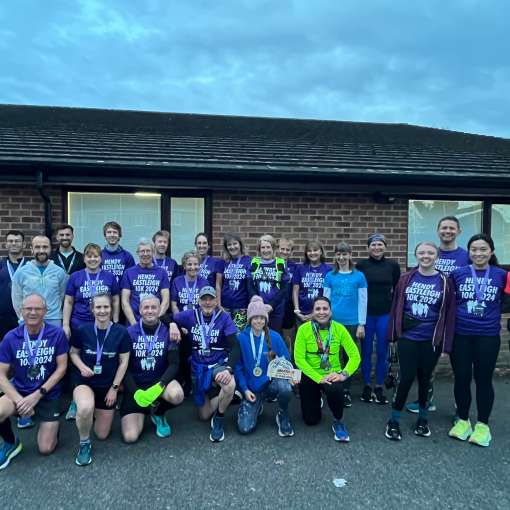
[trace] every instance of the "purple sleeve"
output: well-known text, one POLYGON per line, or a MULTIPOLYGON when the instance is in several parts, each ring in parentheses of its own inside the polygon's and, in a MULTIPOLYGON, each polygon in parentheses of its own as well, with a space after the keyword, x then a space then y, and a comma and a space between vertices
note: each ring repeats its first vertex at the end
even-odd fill
POLYGON ((186 311, 182 312, 180 312, 174 315, 173 318, 178 327, 183 328, 190 330, 190 327, 188 323, 186 311))
POLYGON ((167 272, 163 268, 163 277, 162 277, 160 289, 170 289, 170 283, 167 272))
POLYGON ((77 290, 76 281, 78 272, 71 274, 66 286, 65 295, 75 297, 76 295, 77 290))
POLYGON ((122 277, 120 288, 123 289, 131 290, 131 283, 128 276, 128 272, 126 271, 125 271, 122 277))
POLYGON ((300 285, 301 281, 301 271, 302 265, 298 265, 294 271, 293 274, 292 281, 292 285, 300 285))
POLYGON ((121 342, 119 346, 119 353, 126 353, 131 351, 132 344, 130 335, 129 334, 127 330, 128 329, 125 329, 121 342))
POLYGON ((135 262, 133 257, 129 252, 125 252, 127 253, 125 264, 125 270, 129 269, 131 267, 135 266, 135 262))
POLYGON ((56 356, 59 356, 68 353, 70 349, 69 344, 69 343, 65 334, 63 331, 59 331, 57 334, 56 352, 56 356))
MULTIPOLYGON (((238 330, 230 316, 226 312, 222 312, 226 318, 225 323, 225 329, 224 333, 226 337, 233 334, 236 335, 238 334, 238 330)), ((175 320, 175 315, 174 318, 175 320)))
POLYGON ((10 364, 12 363, 11 340, 12 334, 8 333, 0 344, 0 363, 10 364))
POLYGON ((222 274, 224 274, 225 266, 225 262, 223 258, 221 258, 217 260, 216 267, 216 272, 222 274))
POLYGON ((120 287, 115 275, 112 274, 111 293, 112 296, 116 296, 120 294, 120 287))

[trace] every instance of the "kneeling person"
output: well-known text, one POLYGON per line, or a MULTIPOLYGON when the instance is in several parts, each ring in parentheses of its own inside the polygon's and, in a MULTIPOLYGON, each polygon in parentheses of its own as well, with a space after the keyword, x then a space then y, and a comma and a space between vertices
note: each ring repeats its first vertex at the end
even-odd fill
POLYGON ((128 328, 132 344, 129 368, 124 379, 125 390, 120 411, 123 438, 128 443, 133 443, 137 441, 143 429, 145 415, 151 414, 151 419, 157 428, 156 434, 160 437, 167 437, 172 433, 165 417, 165 412, 169 409, 177 407, 183 400, 184 394, 181 386, 175 379, 179 369, 179 356, 178 343, 170 340, 168 327, 161 323, 159 318, 161 311, 160 301, 156 296, 148 294, 142 297, 139 311, 142 317, 138 323, 128 328), (157 400, 158 406, 153 405, 157 400))

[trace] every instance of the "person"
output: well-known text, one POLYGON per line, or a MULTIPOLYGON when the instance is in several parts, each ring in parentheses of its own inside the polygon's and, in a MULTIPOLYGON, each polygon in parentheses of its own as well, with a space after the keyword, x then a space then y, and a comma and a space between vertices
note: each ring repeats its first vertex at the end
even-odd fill
POLYGON ((384 404, 388 402, 383 392, 383 384, 388 368, 388 343, 386 337, 393 295, 401 274, 400 266, 397 262, 385 257, 387 242, 386 238, 380 234, 371 235, 367 242, 369 253, 369 258, 358 262, 355 268, 364 274, 367 284, 367 317, 365 327, 365 337, 361 339, 361 368, 364 384, 361 400, 368 403, 375 401, 380 404, 384 404), (376 351, 377 360, 375 368, 376 382, 375 388, 371 387, 372 359, 374 336, 377 342, 376 351))
POLYGON ((56 228, 56 239, 59 245, 57 249, 52 251, 49 258, 54 261, 55 264, 63 269, 68 277, 78 271, 85 269, 84 255, 77 251, 72 245, 74 238, 74 230, 72 226, 68 224, 62 224, 56 228))
POLYGON ((414 248, 418 266, 405 273, 400 279, 394 293, 394 298, 390 313, 387 337, 389 342, 396 342, 399 362, 399 372, 394 392, 391 418, 387 425, 385 434, 388 439, 401 440, 400 419, 408 394, 415 378, 418 377, 419 413, 415 428, 415 435, 427 437, 431 435, 427 417, 428 411, 428 397, 429 381, 441 353, 449 354, 452 346, 456 317, 456 302, 454 285, 448 276, 434 267, 440 251, 433 242, 421 242, 414 248))
POLYGON ((22 417, 32 417, 41 422, 37 438, 38 450, 44 455, 50 455, 54 450, 58 440, 61 390, 60 381, 66 371, 69 346, 63 330, 50 323, 45 323, 44 319, 48 310, 44 296, 32 292, 23 298, 19 309, 24 323, 7 334, 0 345, 0 389, 3 393, 0 398, 0 436, 5 441, 0 450, 0 469, 6 468, 9 463, 23 448, 19 438, 14 436, 9 417, 16 414, 22 417), (8 374, 12 368, 14 376, 11 381, 8 374))
POLYGON ((194 402, 198 409, 199 419, 206 421, 211 419, 212 431, 209 439, 214 442, 224 441, 223 416, 234 397, 236 386, 234 375, 234 371, 239 355, 239 342, 237 338, 237 329, 229 315, 217 309, 218 301, 215 290, 208 286, 201 289, 198 303, 199 309, 188 309, 174 315, 174 320, 178 326, 189 331, 192 347, 192 353, 190 359, 194 390, 194 402))
POLYGON ((166 270, 171 288, 173 281, 178 275, 178 264, 174 259, 166 255, 169 244, 170 237, 170 233, 164 229, 155 233, 152 238, 155 248, 155 254, 153 258, 154 264, 166 270))
POLYGON ((18 317, 13 307, 11 294, 12 284, 12 280, 16 271, 28 262, 23 255, 25 247, 25 237, 22 231, 16 230, 9 230, 5 236, 5 247, 7 251, 7 255, 4 259, 0 260, 0 343, 7 333, 18 326, 18 317))
POLYGON ((334 419, 333 427, 334 437, 336 441, 346 442, 350 440, 343 421, 344 397, 343 384, 353 375, 360 363, 360 356, 357 348, 351 336, 345 327, 332 319, 332 309, 330 300, 323 296, 318 296, 313 300, 312 309, 312 320, 303 323, 297 332, 294 354, 296 364, 302 372, 302 376, 300 384, 300 400, 303 419, 307 425, 317 425, 321 418, 321 392, 327 396, 327 402, 334 419), (340 357, 340 352, 342 348, 348 353, 348 362, 342 369, 340 357))
MULTIPOLYGON (((367 284, 364 274, 354 268, 354 264, 352 260, 352 248, 348 243, 340 242, 335 248, 334 270, 326 275, 323 285, 323 293, 331 302, 333 320, 341 324, 347 329, 353 340, 362 339, 365 335, 365 331, 367 304, 367 284)), ((350 378, 343 383, 344 393, 344 407, 351 407, 352 403, 350 392, 350 378)), ((345 355, 349 354, 343 351, 344 363, 348 362, 345 355)))
POLYGON ((507 279, 507 272, 498 267, 493 239, 486 234, 477 234, 470 238, 467 246, 472 264, 453 270, 450 276, 455 286, 457 307, 456 328, 450 358, 455 380, 454 391, 457 408, 458 420, 449 433, 450 436, 462 440, 467 440, 481 446, 488 446, 491 439, 490 430, 488 424, 494 401, 494 392, 492 380, 500 348, 501 313, 500 304, 507 279), (474 370, 477 409, 478 413, 477 422, 473 432, 469 418, 471 402, 471 383, 474 370))
MULTIPOLYGON (((133 443, 137 441, 143 429, 144 417, 150 413, 152 422, 156 425, 156 433, 160 438, 168 437, 171 433, 171 429, 165 417, 166 411, 176 407, 182 403, 184 396, 183 390, 176 378, 179 368, 179 354, 177 341, 171 341, 168 327, 160 322, 161 307, 160 300, 154 295, 148 294, 141 297, 140 308, 140 313, 142 317, 139 322, 129 327, 128 331, 131 341, 131 351, 129 367, 124 378, 124 392, 120 409, 122 433, 125 443, 133 443)), ((178 335, 178 328, 173 324, 178 335)))
POLYGON ((30 261, 16 271, 12 280, 12 304, 19 317, 19 323, 23 325, 23 316, 19 313, 23 299, 30 294, 37 293, 44 297, 48 309, 44 319, 45 323, 50 323, 58 327, 62 327, 62 310, 67 278, 66 272, 49 259, 51 251, 51 241, 45 236, 35 236, 32 241, 31 249, 34 260, 30 261))
POLYGON ((245 397, 241 402, 238 413, 238 427, 241 434, 247 434, 253 431, 256 426, 258 417, 262 414, 264 402, 267 398, 278 401, 279 411, 276 417, 279 435, 283 437, 289 437, 295 435, 289 420, 288 406, 292 395, 292 387, 296 382, 276 378, 270 379, 267 375, 268 365, 276 356, 285 358, 290 361, 290 355, 283 339, 279 334, 269 329, 267 325, 269 319, 267 310, 260 296, 254 296, 249 304, 247 313, 248 325, 238 337, 240 348, 240 355, 235 368, 235 378, 238 388, 245 397))
POLYGON ((250 299, 255 295, 260 295, 263 299, 270 317, 268 325, 269 329, 281 333, 284 313, 285 301, 290 283, 290 279, 284 260, 275 256, 277 247, 275 239, 269 235, 264 235, 259 240, 257 244, 257 249, 258 257, 253 258, 247 283, 250 299))
POLYGON ((91 447, 90 432, 95 418, 94 429, 97 439, 104 440, 109 436, 113 419, 118 390, 128 366, 131 347, 131 339, 125 327, 111 322, 112 314, 112 297, 107 292, 99 292, 92 297, 90 307, 95 319, 93 324, 88 322, 81 325, 72 339, 70 358, 77 369, 73 377, 74 386, 73 399, 77 406, 76 420, 80 441, 75 464, 82 466, 90 464, 92 460, 90 454, 91 447))
POLYGON ((116 276, 117 282, 120 283, 122 279, 124 272, 135 265, 134 257, 119 244, 122 234, 122 227, 116 222, 112 221, 106 223, 103 228, 103 234, 107 242, 106 246, 103 250, 103 254, 101 268, 112 273, 116 276))
POLYGON ((196 308, 198 304, 199 294, 201 290, 208 285, 208 281, 198 275, 201 260, 199 254, 195 251, 188 251, 183 255, 182 262, 185 273, 174 280, 171 290, 171 309, 174 314, 182 311, 196 308))
POLYGON ((197 252, 201 258, 201 263, 198 275, 208 281, 208 285, 215 288, 216 278, 216 270, 217 260, 213 257, 209 255, 211 245, 206 234, 202 232, 196 235, 194 244, 197 252))
POLYGON ((247 284, 247 280, 250 276, 250 271, 252 258, 247 255, 244 244, 238 233, 228 233, 224 236, 222 258, 217 261, 216 289, 219 309, 229 314, 237 328, 238 332, 241 333, 246 325, 247 321, 247 307, 249 303, 249 294, 247 284))
POLYGON ((162 314, 166 313, 169 306, 170 294, 170 284, 166 270, 163 269, 154 263, 153 259, 155 251, 153 242, 148 238, 143 237, 138 240, 136 253, 139 257, 139 264, 126 269, 121 281, 121 287, 122 291, 121 298, 122 307, 128 324, 133 325, 142 318, 139 312, 140 304, 140 296, 144 294, 155 294, 161 301, 161 310, 162 314))

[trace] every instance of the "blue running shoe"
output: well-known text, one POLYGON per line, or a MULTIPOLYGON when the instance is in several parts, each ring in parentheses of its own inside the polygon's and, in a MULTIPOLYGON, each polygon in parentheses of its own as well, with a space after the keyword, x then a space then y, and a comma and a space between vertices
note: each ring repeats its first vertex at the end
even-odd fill
POLYGON ((66 420, 75 420, 77 411, 76 404, 74 401, 72 401, 66 415, 66 420))
POLYGON ((343 422, 343 419, 338 419, 340 420, 335 420, 333 425, 332 427, 334 434, 335 432, 335 437, 334 437, 336 441, 347 442, 351 441, 347 433, 343 422))
MULTIPOLYGON (((407 406, 407 410, 410 412, 418 414, 419 410, 419 405, 418 401, 415 401, 407 406)), ((432 398, 429 404, 428 412, 429 411, 435 411, 436 407, 433 398, 432 398)))
POLYGON ((5 442, 0 449, 0 470, 8 466, 10 460, 19 454, 22 449, 22 445, 19 438, 16 436, 14 444, 10 444, 5 442))
POLYGON ((279 432, 280 437, 290 437, 294 435, 294 432, 290 424, 288 412, 279 411, 276 417, 276 421, 278 426, 279 432))
POLYGON ((91 446, 90 442, 85 444, 80 444, 80 447, 79 452, 76 458, 76 464, 80 466, 82 466, 90 464, 92 460, 90 454, 91 446))
POLYGON ((154 425, 156 425, 156 432, 157 436, 162 438, 167 437, 171 435, 171 428, 166 420, 165 416, 159 416, 155 414, 155 408, 151 407, 151 419, 154 425))
POLYGON ((35 423, 30 416, 25 418, 19 417, 18 420, 17 427, 21 429, 34 427, 35 423))
POLYGON ((213 442, 220 442, 224 440, 223 421, 223 417, 218 417, 215 413, 211 419, 211 423, 212 431, 210 435, 210 440, 213 442))

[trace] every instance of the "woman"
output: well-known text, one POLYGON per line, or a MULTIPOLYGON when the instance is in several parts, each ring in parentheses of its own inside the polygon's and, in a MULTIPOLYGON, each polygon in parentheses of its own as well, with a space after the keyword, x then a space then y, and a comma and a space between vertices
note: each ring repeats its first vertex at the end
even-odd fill
POLYGON ((277 256, 284 260, 289 277, 289 284, 285 300, 284 313, 282 324, 281 336, 284 340, 292 359, 293 359, 293 346, 295 339, 295 319, 294 308, 292 297, 292 286, 291 284, 294 272, 297 266, 297 264, 291 259, 294 243, 292 239, 283 237, 278 240, 278 245, 277 256))
POLYGON ((336 441, 350 441, 344 425, 343 418, 344 399, 343 394, 343 384, 356 370, 360 362, 360 357, 357 347, 345 327, 333 320, 331 304, 328 298, 319 296, 314 299, 312 307, 312 320, 305 323, 298 329, 295 346, 295 360, 298 368, 302 370, 302 376, 300 384, 301 405, 302 415, 306 424, 315 425, 321 420, 321 392, 326 393, 328 405, 334 417, 333 429, 336 441), (342 348, 348 353, 348 363, 342 368, 340 358, 340 352, 342 348))
POLYGON ((367 241, 370 258, 356 263, 356 268, 364 274, 368 286, 367 290, 368 294, 367 316, 365 328, 365 337, 361 339, 361 369, 365 386, 362 395, 361 400, 368 403, 375 401, 380 404, 386 404, 387 400, 383 393, 382 388, 387 371, 388 343, 386 338, 393 294, 401 274, 400 267, 396 261, 384 258, 387 245, 387 241, 382 234, 374 234, 367 241), (374 337, 375 335, 377 342, 376 354, 377 358, 375 370, 376 374, 376 385, 373 392, 371 384, 372 360, 374 337))
POLYGON ((416 435, 427 437, 431 434, 427 418, 429 381, 441 353, 450 353, 455 329, 456 312, 455 289, 452 282, 446 274, 435 269, 435 263, 439 256, 439 248, 433 242, 422 242, 414 249, 418 266, 407 272, 402 276, 395 291, 393 304, 391 310, 387 338, 389 342, 397 342, 399 369, 398 381, 394 393, 391 419, 387 424, 385 436, 390 439, 401 440, 400 419, 408 394, 416 376, 418 377, 419 413, 415 428, 416 435))
POLYGON ((488 423, 494 400, 494 393, 492 379, 500 347, 501 312, 500 304, 508 273, 498 267, 498 262, 494 252, 495 248, 492 238, 485 234, 478 234, 470 238, 467 246, 472 264, 455 270, 450 275, 456 290, 457 316, 455 333, 450 359, 455 379, 454 390, 458 416, 458 421, 448 434, 453 437, 483 446, 488 446, 491 439, 488 423), (471 401, 471 383, 473 370, 475 378, 478 418, 473 432, 469 416, 471 401))
POLYGON ((217 259, 209 255, 210 243, 205 233, 201 232, 195 238, 195 247, 197 252, 201 258, 202 262, 198 274, 199 276, 208 280, 209 286, 214 288, 216 283, 216 271, 217 259))
POLYGON ((125 327, 111 322, 112 310, 112 298, 108 293, 103 292, 94 294, 91 300, 90 308, 95 318, 94 323, 86 323, 80 326, 72 339, 72 347, 70 353, 71 360, 78 369, 73 377, 74 385, 73 398, 77 408, 76 421, 80 438, 79 452, 75 461, 79 466, 90 464, 91 460, 90 453, 91 446, 90 439, 90 431, 95 417, 94 431, 97 437, 102 440, 106 439, 110 432, 114 415, 114 408, 117 397, 117 392, 128 366, 131 343, 129 335, 125 327))
MULTIPOLYGON (((324 289, 323 294, 331 300, 333 320, 343 325, 347 330, 353 340, 362 339, 365 335, 364 327, 366 322, 367 298, 367 283, 364 274, 355 269, 352 259, 352 248, 348 243, 340 242, 335 248, 334 270, 326 275, 323 285, 324 289)), ((343 384, 344 390, 344 407, 351 407, 352 403, 350 392, 350 379, 343 384)), ((345 350, 343 356, 343 362, 347 362, 345 350)))
POLYGON ((280 436, 289 437, 295 435, 289 421, 288 407, 292 394, 292 386, 294 382, 276 378, 270 379, 266 376, 269 363, 277 356, 284 357, 290 361, 289 353, 282 337, 277 333, 268 328, 268 313, 261 297, 255 295, 249 304, 247 313, 248 325, 238 337, 241 351, 235 369, 235 378, 238 388, 245 397, 241 403, 238 414, 238 426, 241 434, 247 434, 254 430, 259 415, 262 414, 263 404, 266 399, 278 400, 279 410, 276 419, 280 436))
POLYGON ((217 266, 216 283, 216 291, 218 298, 218 307, 222 310, 229 314, 237 328, 240 334, 246 325, 247 309, 249 302, 249 296, 247 284, 247 279, 251 276, 249 272, 251 265, 252 258, 246 255, 243 241, 237 233, 229 233, 224 236, 222 258, 218 260, 217 266))
POLYGON ((281 333, 284 314, 285 301, 290 283, 290 279, 284 260, 275 256, 277 245, 275 239, 269 235, 264 235, 259 240, 257 244, 257 252, 259 256, 252 260, 248 282, 248 290, 251 298, 256 295, 262 297, 267 309, 269 317, 268 327, 276 332, 281 333))
POLYGON ((172 284, 171 291, 171 303, 172 313, 176 314, 181 311, 196 308, 198 304, 198 297, 201 289, 209 285, 208 281, 198 275, 201 259, 199 255, 196 251, 188 251, 183 256, 182 261, 182 265, 185 271, 183 275, 176 277, 172 284))

